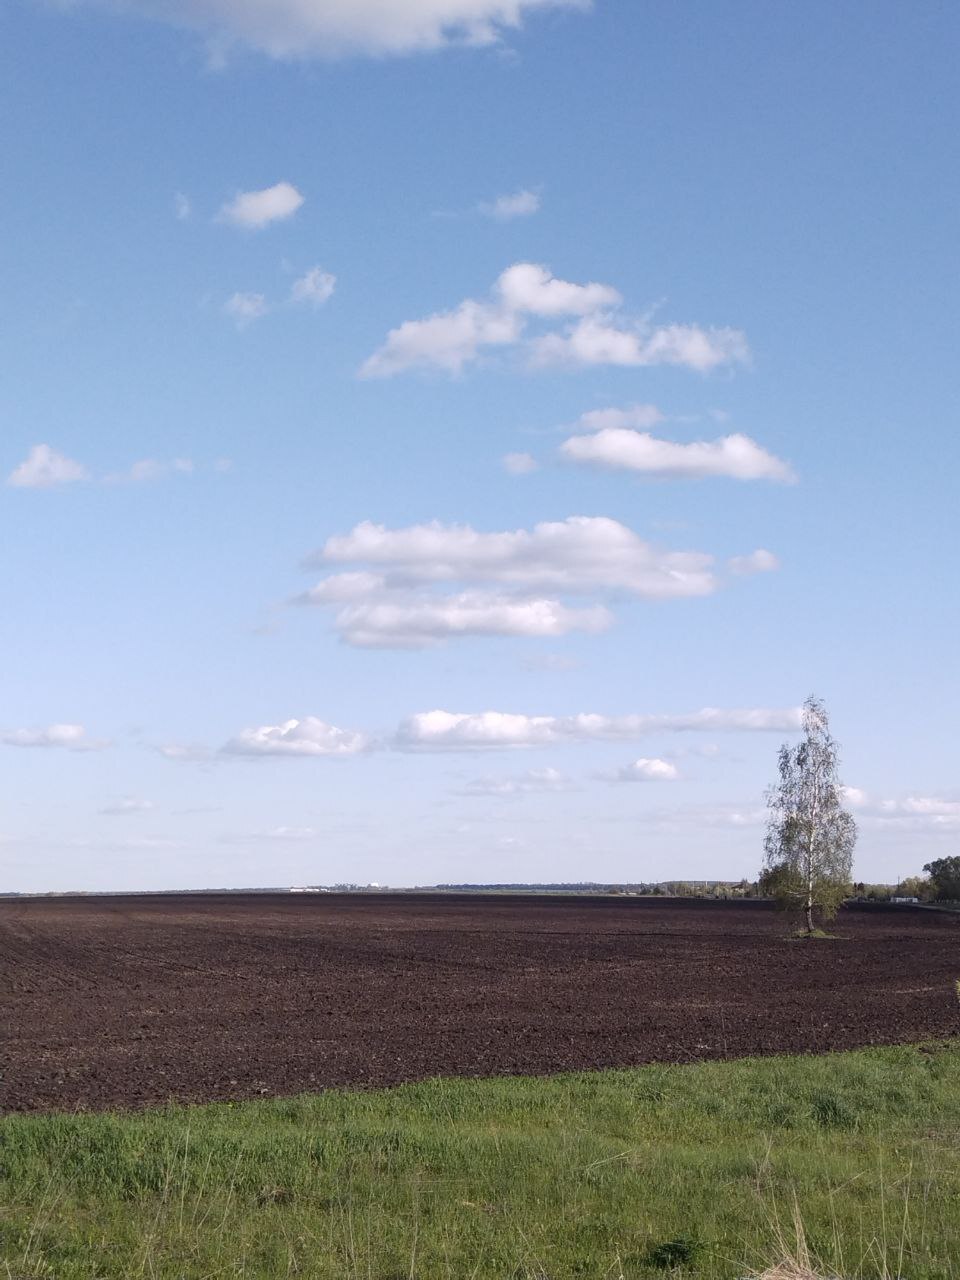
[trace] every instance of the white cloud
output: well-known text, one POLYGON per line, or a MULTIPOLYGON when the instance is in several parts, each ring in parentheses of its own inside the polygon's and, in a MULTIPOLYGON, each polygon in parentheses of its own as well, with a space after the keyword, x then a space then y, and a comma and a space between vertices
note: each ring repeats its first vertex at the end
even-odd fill
POLYGON ((670 762, 659 758, 646 758, 642 757, 618 770, 614 776, 615 780, 623 782, 670 781, 676 780, 679 776, 679 772, 676 766, 670 762))
POLYGON ((174 195, 174 210, 176 218, 181 221, 189 220, 192 215, 192 203, 188 196, 179 192, 174 195))
MULTIPOLYGON (((388 589, 368 601, 346 605, 335 616, 335 626, 345 643, 359 647, 426 648, 449 638, 471 636, 515 636, 545 638, 559 637, 575 631, 596 633, 607 629, 613 622, 612 614, 602 606, 571 608, 554 599, 505 596, 482 592, 466 592, 449 595, 395 592, 388 589)), ((313 603, 318 602, 316 592, 307 594, 313 603)))
POLYGON ((884 802, 884 809, 889 807, 891 811, 931 818, 946 818, 960 821, 960 801, 948 800, 935 797, 911 796, 898 802, 884 802))
POLYGON ((89 738, 83 725, 59 723, 40 729, 27 729, 23 728, 0 732, 0 743, 11 746, 29 748, 58 748, 81 752, 102 750, 111 745, 108 740, 94 739, 89 738))
POLYGON ((960 828, 960 800, 932 796, 914 795, 896 799, 875 799, 862 789, 848 786, 843 788, 843 797, 847 805, 858 812, 858 821, 875 828, 901 828, 905 830, 950 831, 960 828))
POLYGON ((316 308, 322 306, 333 294, 336 284, 336 276, 323 270, 319 266, 315 266, 294 282, 290 292, 290 298, 292 303, 309 305, 316 308))
POLYGON ((535 365, 585 366, 608 365, 627 367, 645 367, 657 365, 683 366, 704 374, 724 364, 745 363, 749 360, 749 349, 745 336, 741 331, 726 327, 703 328, 689 324, 677 324, 655 327, 642 320, 627 328, 617 327, 607 315, 586 315, 563 333, 549 333, 537 339, 533 347, 533 361, 535 365))
POLYGON ((155 805, 147 800, 135 797, 125 797, 98 810, 99 814, 107 816, 130 816, 153 810, 155 805))
POLYGON ((301 719, 291 719, 278 725, 267 725, 243 730, 221 748, 222 754, 253 757, 270 756, 310 756, 339 757, 353 755, 371 748, 371 741, 363 734, 341 729, 309 715, 301 719))
POLYGON ((290 843, 315 839, 320 833, 316 828, 305 826, 293 826, 281 825, 265 830, 242 834, 225 835, 219 838, 221 843, 234 844, 260 843, 264 841, 290 843))
POLYGON ((618 522, 605 517, 571 517, 564 521, 540 523, 532 529, 482 534, 471 527, 431 523, 395 530, 364 521, 347 534, 333 537, 306 561, 307 567, 355 563, 366 567, 330 575, 296 598, 294 603, 338 607, 334 624, 346 643, 363 646, 422 647, 451 637, 473 635, 556 637, 575 631, 598 632, 610 627, 614 618, 602 604, 573 608, 561 597, 587 595, 671 599, 709 595, 720 585, 711 556, 696 551, 671 551, 655 547, 618 522), (457 583, 457 589, 446 594, 441 587, 457 583))
POLYGON ((581 415, 576 424, 581 430, 598 431, 608 428, 621 428, 643 430, 651 428, 665 421, 665 416, 656 405, 644 403, 637 403, 624 407, 610 407, 589 411, 581 415))
MULTIPOLYGON (((154 481, 173 475, 193 475, 198 465, 190 458, 180 457, 165 461, 149 458, 137 460, 124 470, 94 475, 81 463, 64 458, 45 446, 38 446, 31 451, 30 457, 9 477, 8 483, 22 487, 51 487, 81 480, 107 485, 131 484, 154 481)), ((213 470, 222 470, 220 464, 214 464, 213 470)))
POLYGON ((452 311, 438 313, 423 320, 407 321, 389 333, 385 344, 362 364, 360 372, 362 377, 387 377, 414 367, 435 367, 454 374, 461 372, 465 364, 475 359, 483 347, 508 345, 518 341, 521 325, 519 318, 512 313, 468 299, 452 311))
POLYGON ((727 561, 729 570, 738 575, 749 575, 754 573, 776 571, 779 567, 779 560, 774 554, 767 550, 760 548, 747 555, 734 557, 727 561))
POLYGON ((438 368, 456 375, 487 348, 515 346, 524 338, 529 321, 578 318, 564 330, 542 333, 531 338, 528 349, 533 365, 561 364, 572 365, 610 364, 630 366, 672 364, 706 372, 722 364, 747 361, 750 352, 742 332, 727 328, 702 329, 695 325, 653 326, 648 320, 626 321, 628 328, 618 328, 613 316, 623 299, 614 287, 600 283, 580 284, 559 279, 541 264, 522 262, 507 268, 498 278, 487 300, 467 299, 451 310, 436 313, 422 320, 408 320, 388 333, 386 341, 360 368, 361 377, 387 377, 412 368, 438 368))
POLYGON ((572 780, 554 768, 531 769, 519 775, 503 776, 486 776, 474 779, 467 783, 457 794, 468 796, 511 797, 519 795, 539 793, 559 793, 575 789, 572 780))
POLYGON ((206 34, 220 55, 234 44, 242 44, 278 59, 333 58, 355 55, 398 55, 433 51, 455 45, 488 46, 498 43, 506 32, 518 28, 529 13, 550 8, 590 9, 592 0, 243 0, 113 0, 112 9, 137 13, 206 34))
POLYGON ((850 786, 842 786, 840 789, 843 800, 845 804, 852 808, 860 808, 866 805, 869 799, 867 793, 862 789, 850 786))
POLYGON ((216 219, 237 227, 256 230, 264 228, 274 222, 286 219, 294 215, 304 202, 304 197, 291 183, 283 181, 271 187, 255 191, 241 192, 221 207, 216 219))
POLYGON ((160 755, 169 760, 182 763, 198 763, 210 761, 213 757, 213 753, 210 748, 200 744, 177 744, 161 744, 155 748, 160 755))
POLYGON ((224 303, 223 311, 234 320, 238 328, 244 328, 254 321, 267 314, 270 308, 263 294, 254 292, 236 292, 224 303))
POLYGON ((20 488, 51 488, 86 480, 90 477, 84 466, 60 453, 47 444, 39 444, 32 447, 26 459, 17 466, 7 479, 7 485, 20 488))
POLYGON ((176 458, 169 462, 163 462, 149 458, 136 461, 124 472, 110 473, 103 477, 104 484, 140 483, 157 480, 173 474, 192 475, 196 469, 194 462, 186 458, 176 458))
POLYGON ((586 316, 604 308, 616 306, 622 301, 620 293, 612 286, 596 283, 582 285, 558 279, 544 266, 531 263, 518 263, 506 269, 497 280, 495 290, 508 312, 541 317, 586 316))
POLYGON ((417 713, 400 724, 395 739, 396 745, 403 750, 471 750, 528 747, 597 740, 604 741, 631 740, 651 734, 681 732, 794 731, 801 726, 801 708, 766 709, 762 708, 725 710, 707 708, 687 715, 637 715, 615 716, 584 714, 563 717, 537 716, 491 711, 480 713, 454 713, 442 710, 417 713))
POLYGON ((608 517, 572 516, 563 521, 539 523, 529 530, 482 533, 467 525, 445 525, 437 521, 395 530, 370 522, 359 523, 349 534, 331 537, 320 551, 308 558, 308 566, 336 563, 368 563, 383 571, 386 586, 463 581, 538 591, 550 590, 576 594, 601 590, 623 591, 649 599, 709 595, 716 587, 711 556, 698 552, 661 550, 646 542, 626 526, 608 517))
POLYGON ((524 658, 520 664, 525 670, 541 672, 562 673, 576 669, 578 665, 577 661, 568 655, 557 653, 543 653, 524 658))
POLYGON ((511 452, 503 456, 502 463, 504 470, 511 475, 518 476, 532 473, 538 469, 539 465, 536 459, 529 452, 511 452))
POLYGON ((794 479, 790 467, 743 434, 733 434, 710 441, 700 441, 684 444, 656 438, 648 433, 620 427, 604 427, 589 434, 573 436, 561 444, 561 454, 569 460, 664 477, 727 477, 742 480, 766 479, 785 482, 794 479))
POLYGON ((508 221, 518 217, 528 216, 540 211, 541 199, 538 192, 527 189, 522 189, 512 194, 502 195, 492 202, 481 204, 478 209, 483 215, 498 221, 508 221))
POLYGON ((765 808, 754 806, 721 805, 713 807, 697 805, 651 813, 637 816, 646 818, 663 827, 679 827, 738 828, 762 826, 767 820, 768 812, 765 808))

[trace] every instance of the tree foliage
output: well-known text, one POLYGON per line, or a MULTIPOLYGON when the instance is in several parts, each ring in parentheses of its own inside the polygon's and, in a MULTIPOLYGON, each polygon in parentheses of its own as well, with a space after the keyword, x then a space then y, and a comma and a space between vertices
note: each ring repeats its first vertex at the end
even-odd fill
POLYGON ((803 737, 797 745, 783 744, 778 757, 779 780, 766 794, 770 811, 765 842, 765 857, 760 889, 774 897, 782 908, 804 911, 808 933, 813 933, 815 913, 830 920, 850 890, 852 856, 856 838, 856 824, 841 802, 843 790, 838 775, 838 748, 829 731, 828 717, 824 703, 811 695, 803 706, 803 737))
POLYGON ((922 902, 930 902, 936 895, 936 887, 932 878, 918 876, 914 875, 906 877, 900 881, 895 890, 895 896, 916 897, 922 902))
POLYGON ((934 885, 936 900, 949 901, 960 900, 960 856, 950 856, 935 860, 925 865, 923 869, 928 873, 934 885))

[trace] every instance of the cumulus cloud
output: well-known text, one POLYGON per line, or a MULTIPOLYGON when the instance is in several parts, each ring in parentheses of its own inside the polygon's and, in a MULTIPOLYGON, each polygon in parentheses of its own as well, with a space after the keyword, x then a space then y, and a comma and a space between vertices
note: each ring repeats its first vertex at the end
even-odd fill
POLYGON ((83 465, 67 457, 47 444, 38 444, 31 448, 26 459, 17 466, 7 479, 7 485, 19 488, 53 488, 89 479, 89 474, 83 465))
POLYGON ((465 796, 498 797, 504 798, 536 793, 559 793, 574 790, 574 782, 555 768, 531 769, 518 775, 502 776, 493 776, 489 775, 471 780, 456 793, 465 796))
MULTIPOLYGON (((577 631, 596 633, 607 629, 613 622, 612 614, 602 606, 571 608, 554 599, 513 597, 482 592, 464 592, 451 595, 413 594, 386 589, 370 600, 346 605, 336 614, 335 625, 345 643, 360 647, 419 648, 431 646, 449 638, 471 636, 518 636, 544 638, 558 637, 577 631)), ((322 600, 315 591, 307 594, 312 604, 322 600)))
POLYGON ((346 643, 364 646, 423 647, 454 636, 483 635, 558 637, 574 631, 599 632, 612 625, 613 617, 603 603, 573 608, 562 597, 627 595, 666 599, 708 595, 720 585, 710 556, 699 552, 662 550, 646 542, 627 527, 606 517, 571 517, 564 521, 540 523, 530 530, 484 533, 469 527, 434 522, 395 530, 364 521, 347 534, 332 537, 306 561, 307 567, 354 563, 365 567, 332 574, 296 598, 296 603, 337 607, 335 626, 346 643), (451 583, 458 586, 452 593, 440 589, 451 583))
POLYGON ((415 367, 438 368, 453 374, 461 372, 465 364, 477 358, 482 348, 508 345, 517 341, 521 331, 521 320, 514 314, 468 299, 451 311, 439 313, 422 320, 407 321, 391 331, 382 347, 364 362, 360 371, 362 377, 386 377, 415 367))
POLYGON ((672 763, 659 758, 647 758, 641 757, 618 770, 614 776, 616 781, 625 782, 673 781, 679 777, 679 772, 676 766, 672 763))
POLYGON ((274 222, 287 219, 294 215, 304 202, 304 197, 291 183, 283 181, 265 189, 238 193, 233 199, 222 206, 217 216, 217 220, 240 228, 254 230, 262 229, 274 222))
POLYGON ((619 427, 603 427, 588 434, 573 436, 562 444, 560 450, 563 457, 571 461, 636 472, 652 476, 680 478, 725 477, 741 480, 772 480, 786 482, 794 478, 789 466, 743 434, 733 434, 710 441, 699 441, 685 444, 656 438, 647 432, 619 427))
POLYGON ((585 316, 607 307, 617 306, 622 300, 616 288, 599 283, 577 284, 558 279, 543 265, 529 263, 518 263, 506 269, 496 281, 495 290, 508 312, 543 317, 585 316))
POLYGON ((29 748, 58 748, 80 752, 103 750, 111 744, 108 740, 89 738, 83 725, 75 724, 57 723, 44 728, 34 729, 21 728, 0 732, 0 743, 11 746, 29 748))
MULTIPOLYGON (((434 51, 453 45, 488 46, 498 43, 508 31, 516 29, 529 14, 548 8, 590 9, 592 0, 246 0, 241 5, 234 0, 112 0, 112 9, 137 13, 205 34, 220 57, 235 43, 246 46, 277 59, 332 58, 355 55, 399 55, 434 51)), ((106 0, 87 0, 102 5, 106 0)))
POLYGON ((747 555, 734 557, 728 560, 728 567, 731 572, 738 575, 748 575, 756 573, 774 571, 779 568, 779 560, 771 551, 760 548, 747 555))
POLYGON ((530 322, 568 320, 566 327, 533 335, 525 345, 532 365, 682 365, 704 373, 722 364, 747 361, 750 352, 742 332, 727 328, 703 329, 696 325, 653 326, 649 320, 617 320, 622 295, 612 286, 595 282, 580 284, 557 278, 543 265, 523 261, 506 269, 498 278, 486 300, 468 298, 455 307, 420 320, 408 320, 389 332, 385 342, 360 368, 361 377, 387 377, 412 368, 433 368, 456 374, 490 348, 515 346, 525 339, 530 322))
POLYGON ((243 730, 221 748, 221 754, 250 757, 279 756, 339 757, 354 755, 369 749, 372 741, 363 734, 338 728, 312 716, 299 719, 294 718, 277 725, 267 725, 243 730))
POLYGON ((595 431, 620 428, 640 430, 649 429, 665 421, 665 416, 657 406, 649 403, 637 403, 622 407, 609 407, 584 412, 577 421, 576 426, 582 430, 595 431))
POLYGON ((400 749, 415 751, 481 750, 542 746, 585 741, 620 741, 634 739, 655 733, 696 732, 737 732, 794 731, 801 726, 801 708, 759 708, 725 710, 710 708, 686 715, 637 715, 611 716, 596 714, 579 714, 565 717, 540 716, 492 711, 477 713, 456 713, 440 710, 418 713, 403 721, 396 732, 395 743, 400 749))
POLYGON ((224 313, 233 319, 238 328, 244 328, 256 320, 267 314, 270 309, 264 294, 256 292, 236 292, 228 298, 223 307, 224 313))
POLYGON ((316 308, 322 306, 333 294, 336 284, 336 276, 323 270, 319 266, 315 266, 294 282, 291 288, 290 299, 294 304, 308 305, 316 308))
POLYGON ((436 521, 395 530, 370 522, 359 523, 350 533, 329 538, 322 549, 307 558, 307 567, 337 563, 367 563, 381 572, 384 585, 401 585, 463 581, 538 591, 550 590, 579 594, 611 589, 650 599, 707 595, 717 588, 710 555, 698 552, 662 550, 647 542, 622 523, 607 517, 572 516, 562 521, 539 523, 529 530, 483 533, 467 525, 446 525, 436 521))
POLYGON ((545 334, 535 340, 532 353, 533 364, 541 366, 555 365, 568 367, 602 365, 629 367, 645 367, 657 365, 678 365, 703 373, 709 372, 721 365, 748 362, 750 352, 745 336, 741 331, 727 327, 702 328, 692 324, 673 324, 655 327, 643 319, 625 327, 614 323, 608 315, 586 315, 562 333, 545 334))
POLYGON ((537 470, 539 465, 536 459, 529 452, 509 452, 502 459, 503 468, 508 474, 516 476, 529 474, 537 470))
POLYGON ((185 194, 178 192, 174 198, 174 212, 177 219, 181 221, 185 221, 191 218, 193 210, 191 200, 185 194))
POLYGON ((518 217, 529 216, 539 211, 541 204, 540 194, 535 191, 523 189, 512 194, 502 195, 491 202, 480 204, 479 211, 485 216, 498 221, 508 221, 518 217))
POLYGON ((155 806, 151 801, 135 797, 125 797, 113 803, 99 809, 97 813, 107 816, 130 816, 135 815, 153 810, 155 806))

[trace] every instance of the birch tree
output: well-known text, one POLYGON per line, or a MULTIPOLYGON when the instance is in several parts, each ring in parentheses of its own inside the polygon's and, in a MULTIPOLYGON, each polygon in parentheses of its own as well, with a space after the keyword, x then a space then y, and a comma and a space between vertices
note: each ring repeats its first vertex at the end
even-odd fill
POLYGON ((766 793, 769 813, 765 843, 765 862, 760 884, 785 908, 804 911, 808 936, 813 933, 815 912, 827 919, 832 918, 850 889, 852 858, 856 837, 856 823, 842 805, 842 787, 838 777, 838 748, 829 731, 828 717, 824 703, 811 695, 803 705, 803 737, 797 745, 783 744, 778 757, 779 781, 766 793))

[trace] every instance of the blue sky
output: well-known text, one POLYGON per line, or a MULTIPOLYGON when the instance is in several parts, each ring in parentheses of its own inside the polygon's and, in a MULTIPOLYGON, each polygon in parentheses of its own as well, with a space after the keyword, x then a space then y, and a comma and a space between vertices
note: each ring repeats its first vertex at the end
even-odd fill
POLYGON ((0 888, 24 890, 306 883, 695 878, 754 875, 761 857, 763 793, 808 692, 827 700, 860 830, 857 875, 893 879, 957 847, 957 433, 957 10, 953 4, 800 5, 479 0, 253 0, 242 12, 224 0, 11 2, 0 8, 3 199, 0 537, 3 549, 0 888))

